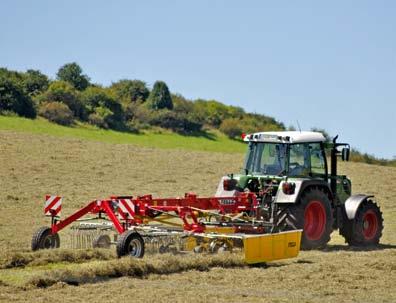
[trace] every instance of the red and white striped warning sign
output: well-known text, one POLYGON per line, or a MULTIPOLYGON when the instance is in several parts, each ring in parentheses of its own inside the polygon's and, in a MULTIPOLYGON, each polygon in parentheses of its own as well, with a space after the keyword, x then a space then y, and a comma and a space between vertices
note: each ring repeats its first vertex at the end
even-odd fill
POLYGON ((119 199, 118 202, 119 207, 122 217, 127 218, 125 217, 132 218, 135 214, 135 206, 132 201, 131 199, 119 199))
POLYGON ((62 205, 62 197, 56 196, 46 195, 45 200, 46 200, 45 205, 44 211, 45 215, 50 216, 60 216, 61 209, 62 205))

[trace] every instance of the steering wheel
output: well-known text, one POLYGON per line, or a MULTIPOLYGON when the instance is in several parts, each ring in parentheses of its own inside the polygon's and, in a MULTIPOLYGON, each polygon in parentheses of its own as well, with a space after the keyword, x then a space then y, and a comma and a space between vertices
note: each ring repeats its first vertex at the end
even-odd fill
POLYGON ((290 164, 289 162, 289 167, 294 166, 294 168, 301 166, 298 162, 291 162, 290 164))
POLYGON ((302 171, 304 168, 304 166, 299 164, 300 163, 295 162, 291 162, 290 164, 289 162, 289 167, 290 167, 289 171, 289 175, 293 176, 296 175, 300 175, 302 171))

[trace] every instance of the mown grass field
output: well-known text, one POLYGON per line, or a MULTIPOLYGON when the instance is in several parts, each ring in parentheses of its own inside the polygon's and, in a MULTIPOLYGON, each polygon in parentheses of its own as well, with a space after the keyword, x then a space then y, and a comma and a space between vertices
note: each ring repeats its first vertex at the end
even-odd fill
MULTIPOLYGON (((129 194, 138 195, 148 193, 158 196, 179 196, 191 190, 201 195, 212 195, 222 174, 240 170, 244 154, 227 152, 231 145, 217 152, 200 151, 200 148, 215 151, 221 142, 202 138, 190 138, 168 134, 153 134, 149 136, 122 134, 113 134, 123 139, 112 139, 112 132, 59 128, 44 121, 33 122, 28 120, 0 117, 0 234, 0 302, 49 302, 53 301, 76 302, 120 302, 136 300, 147 302, 242 302, 395 302, 396 256, 396 169, 357 163, 341 163, 340 171, 352 177, 353 191, 374 194, 384 214, 385 226, 382 244, 377 250, 357 251, 345 245, 336 231, 327 249, 323 251, 304 251, 295 259, 272 263, 259 267, 248 267, 240 263, 240 256, 207 257, 191 256, 148 256, 141 260, 114 260, 114 252, 71 252, 67 250, 32 254, 28 252, 33 229, 49 223, 42 213, 43 195, 52 193, 64 196, 63 215, 67 215, 90 200, 116 194, 129 194), (60 281, 65 277, 84 278, 88 282, 74 286, 60 281), (44 277, 54 280, 48 288, 37 287, 44 277), (159 148, 152 147, 162 140, 167 141, 159 148), (25 267, 15 267, 21 260, 25 260, 25 267), (180 141, 176 148, 172 148, 172 140, 180 141)), ((68 238, 66 231, 61 234, 61 239, 68 238)))

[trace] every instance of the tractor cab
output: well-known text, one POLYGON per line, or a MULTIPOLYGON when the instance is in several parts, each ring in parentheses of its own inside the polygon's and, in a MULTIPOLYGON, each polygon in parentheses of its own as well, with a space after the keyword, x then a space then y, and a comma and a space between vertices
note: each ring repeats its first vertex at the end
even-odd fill
POLYGON ((245 136, 244 140, 249 142, 245 165, 246 174, 276 176, 301 177, 317 177, 327 179, 327 165, 324 147, 325 138, 321 133, 307 132, 302 133, 298 132, 283 132, 281 136, 275 133, 261 133, 245 136))

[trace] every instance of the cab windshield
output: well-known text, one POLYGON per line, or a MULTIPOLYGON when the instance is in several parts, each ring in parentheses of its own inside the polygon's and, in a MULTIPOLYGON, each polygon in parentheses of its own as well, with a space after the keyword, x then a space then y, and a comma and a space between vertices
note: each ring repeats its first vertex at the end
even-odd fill
POLYGON ((249 173, 281 176, 284 175, 292 176, 296 177, 301 176, 301 177, 308 176, 312 177, 317 176, 327 176, 327 168, 325 160, 325 155, 321 143, 312 143, 290 144, 278 143, 250 142, 245 162, 245 170, 249 173))
POLYGON ((249 145, 248 152, 246 157, 245 168, 249 173, 256 173, 270 175, 281 175, 285 172, 287 155, 287 145, 280 143, 264 143, 250 142, 249 145))

